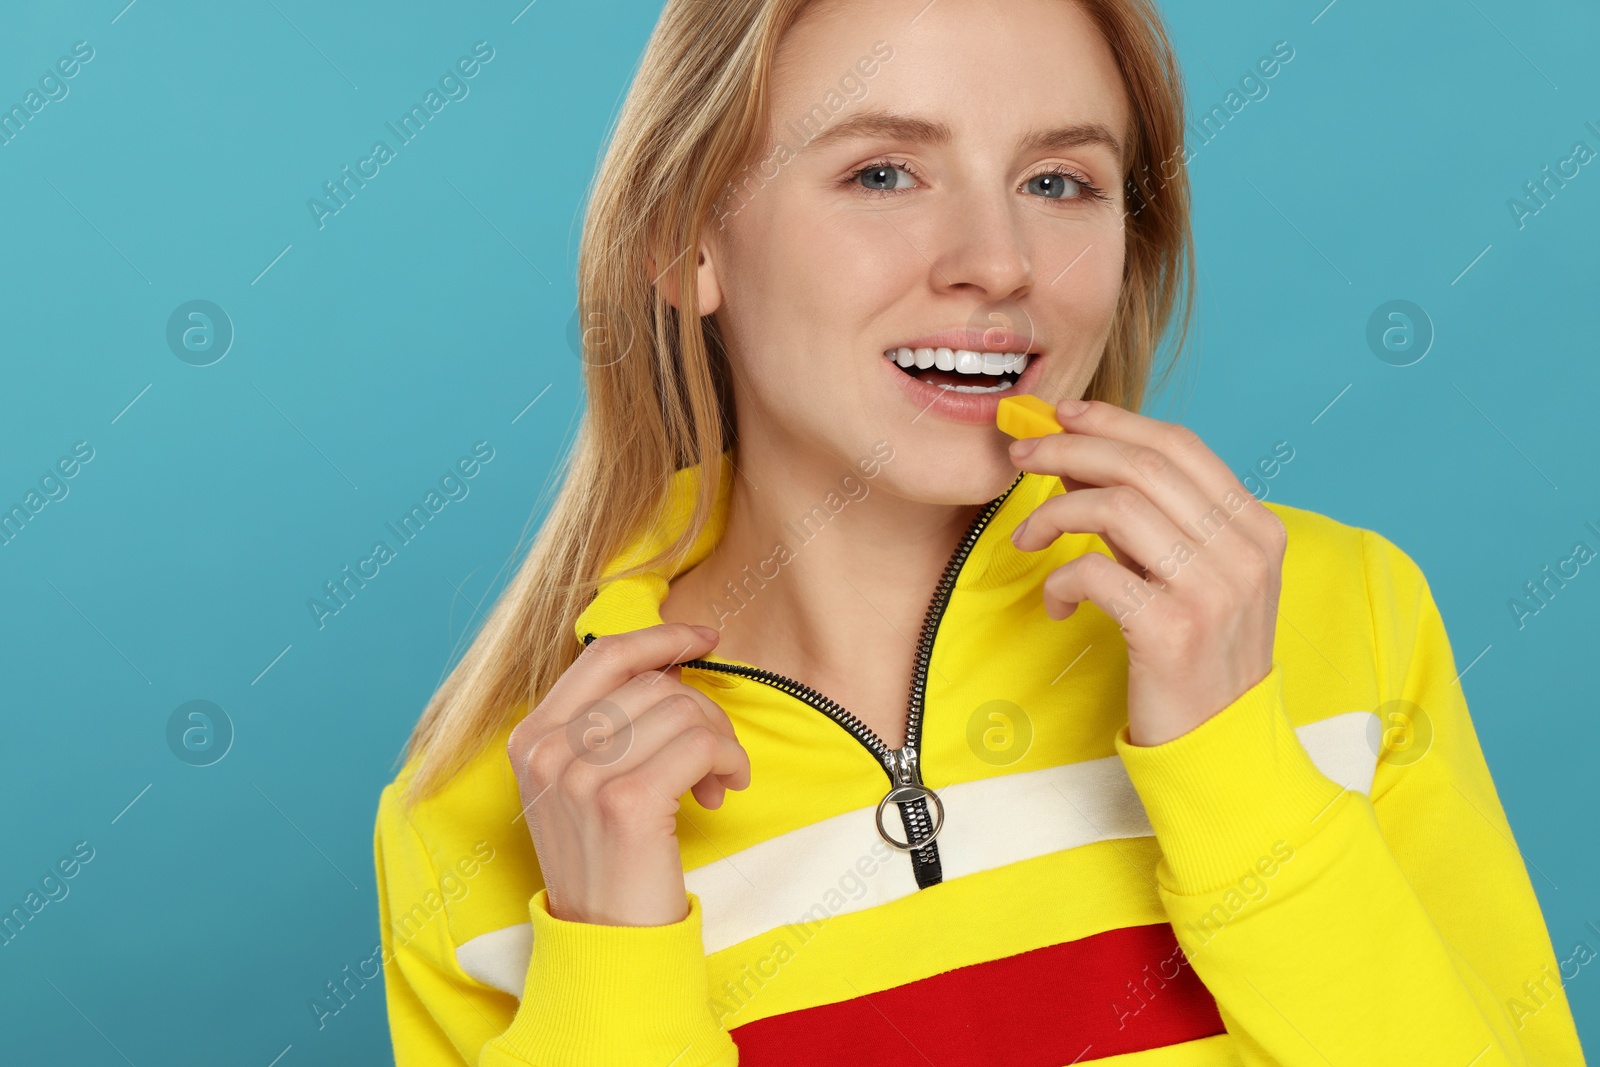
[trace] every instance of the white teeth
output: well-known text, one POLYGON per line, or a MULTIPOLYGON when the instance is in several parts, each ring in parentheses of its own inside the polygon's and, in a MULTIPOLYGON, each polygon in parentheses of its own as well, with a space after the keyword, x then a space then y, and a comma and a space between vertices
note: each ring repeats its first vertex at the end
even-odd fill
MULTIPOLYGON (((902 346, 884 351, 885 358, 903 368, 936 369, 975 376, 998 376, 1008 373, 1022 374, 1031 359, 1030 353, 1001 353, 947 348, 913 348, 902 346)), ((993 391, 989 386, 943 386, 947 389, 993 391)))
POLYGON ((940 384, 939 388, 949 391, 954 391, 966 393, 994 393, 1012 389, 1015 383, 1006 382, 991 386, 975 386, 940 384))

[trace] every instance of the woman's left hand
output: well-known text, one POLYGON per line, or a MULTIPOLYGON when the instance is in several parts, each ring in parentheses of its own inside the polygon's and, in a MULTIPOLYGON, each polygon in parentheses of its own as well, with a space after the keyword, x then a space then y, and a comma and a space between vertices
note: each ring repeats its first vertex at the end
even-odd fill
POLYGON ((1046 548, 1065 532, 1097 533, 1116 558, 1092 550, 1052 571, 1042 588, 1049 617, 1063 620, 1087 599, 1120 623, 1129 650, 1128 711, 1130 741, 1141 746, 1160 744, 1188 732, 1232 703, 1271 671, 1286 528, 1191 430, 1102 402, 1065 400, 1055 408, 1065 432, 1013 441, 1011 459, 1022 470, 1060 477, 1067 490, 1040 504, 1013 534, 1014 545, 1027 552, 1046 548))

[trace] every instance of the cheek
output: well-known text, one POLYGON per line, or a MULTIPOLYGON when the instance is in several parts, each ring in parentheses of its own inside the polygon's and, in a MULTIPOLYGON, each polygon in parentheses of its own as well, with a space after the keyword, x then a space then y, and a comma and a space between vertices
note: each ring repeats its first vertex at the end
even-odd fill
POLYGON ((858 218, 822 218, 812 215, 786 228, 759 269, 760 276, 742 280, 743 294, 761 308, 744 320, 749 325, 742 337, 745 366, 762 368, 767 376, 759 391, 767 395, 781 395, 790 389, 789 401, 802 404, 819 392, 829 396, 828 404, 840 405, 842 383, 875 371, 882 352, 872 348, 882 333, 883 314, 913 292, 918 279, 916 264, 908 261, 904 239, 887 230, 888 240, 879 232, 887 229, 882 223, 858 218))
POLYGON ((1106 320, 1108 325, 1116 310, 1123 291, 1125 260, 1119 248, 1116 254, 1108 258, 1104 268, 1095 274, 1094 283, 1087 296, 1092 301, 1095 311, 1106 320))
POLYGON ((1055 296, 1071 320, 1092 336, 1098 336, 1110 328, 1123 289, 1125 264, 1124 235, 1120 228, 1107 227, 1104 231, 1086 235, 1069 249, 1051 276, 1058 275, 1067 262, 1073 266, 1053 284, 1046 284, 1043 288, 1061 290, 1055 296))
MULTIPOLYGON (((873 330, 862 331, 859 327, 881 322, 886 309, 893 308, 925 282, 927 263, 884 220, 851 212, 830 215, 814 213, 795 222, 787 241, 788 253, 776 280, 791 291, 810 325, 807 333, 837 335, 840 349, 870 342, 873 330)), ((864 354, 839 350, 824 358, 846 359, 864 354)))

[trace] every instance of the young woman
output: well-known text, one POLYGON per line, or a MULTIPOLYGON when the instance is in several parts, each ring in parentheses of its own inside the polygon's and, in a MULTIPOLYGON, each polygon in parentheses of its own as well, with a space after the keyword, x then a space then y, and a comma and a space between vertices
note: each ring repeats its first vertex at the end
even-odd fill
POLYGON ((1540 910, 1477 743, 1437 606, 1416 563, 1381 535, 1252 495, 1192 431, 1138 414, 1165 329, 1186 324, 1192 278, 1180 74, 1149 0, 668 0, 597 176, 579 260, 587 409, 562 488, 524 566, 424 714, 378 813, 375 842, 388 1008, 399 1065, 1151 1064, 1580 1064, 1581 1055, 1540 910), (998 399, 1021 392, 1055 401, 1063 432, 1014 442, 995 427, 998 399))

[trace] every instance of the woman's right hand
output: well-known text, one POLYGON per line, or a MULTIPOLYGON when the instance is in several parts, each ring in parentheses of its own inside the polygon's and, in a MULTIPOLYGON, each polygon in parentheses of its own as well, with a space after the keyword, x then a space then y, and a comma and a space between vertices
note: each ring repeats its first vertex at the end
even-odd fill
POLYGON ((745 789, 750 782, 750 762, 725 711, 703 694, 681 682, 679 662, 707 654, 720 635, 710 627, 665 623, 630 632, 599 637, 590 643, 532 711, 511 732, 508 749, 553 916, 562 920, 625 926, 666 925, 687 916, 687 895, 675 826, 680 797, 690 789, 703 808, 719 807, 727 789, 745 789))

